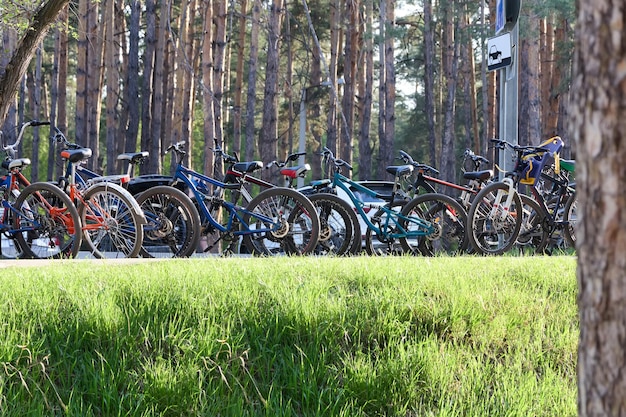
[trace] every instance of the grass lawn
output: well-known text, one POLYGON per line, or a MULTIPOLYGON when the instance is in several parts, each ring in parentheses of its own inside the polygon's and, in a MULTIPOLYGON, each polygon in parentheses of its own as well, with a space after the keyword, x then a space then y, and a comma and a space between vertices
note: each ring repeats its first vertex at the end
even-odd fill
POLYGON ((576 416, 576 363, 578 335, 576 265, 575 257, 465 257, 453 258, 248 258, 168 260, 134 264, 99 261, 61 261, 45 267, 22 266, 0 269, 0 416, 393 416, 576 416))

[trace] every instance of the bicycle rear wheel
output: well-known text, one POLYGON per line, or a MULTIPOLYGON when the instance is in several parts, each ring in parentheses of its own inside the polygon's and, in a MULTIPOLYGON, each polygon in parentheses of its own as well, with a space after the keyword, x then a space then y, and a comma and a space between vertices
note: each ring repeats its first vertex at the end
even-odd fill
POLYGON ((308 196, 308 197, 317 210, 320 221, 320 235, 318 244, 315 250, 316 254, 327 255, 325 254, 342 255, 348 254, 351 251, 353 240, 358 238, 360 248, 360 227, 356 216, 353 211, 347 203, 335 195, 326 193, 321 193, 308 196), (357 231, 355 234, 355 226, 357 231))
POLYGON ((23 189, 11 209, 13 231, 11 231, 20 249, 22 258, 36 258, 40 259, 53 258, 68 258, 75 257, 80 249, 81 241, 81 225, 79 216, 76 208, 67 195, 55 185, 47 183, 34 183, 23 189))
POLYGON ((243 217, 243 230, 248 229, 243 238, 243 242, 252 254, 269 256, 285 254, 290 255, 300 255, 309 254, 314 251, 319 239, 320 227, 319 217, 315 208, 309 199, 295 190, 277 187, 265 190, 255 197, 249 204, 243 217))
POLYGON ((189 257, 195 252, 200 236, 200 218, 197 210, 190 198, 178 189, 170 186, 157 186, 144 191, 135 197, 144 214, 147 222, 144 226, 144 238, 140 253, 142 257, 152 258, 189 257))
POLYGON ((415 233, 420 235, 413 238, 409 236, 400 238, 400 242, 406 253, 421 254, 425 256, 448 255, 456 255, 464 252, 467 246, 466 230, 466 214, 464 209, 456 200, 443 194, 429 193, 414 198, 403 208, 402 215, 408 219, 399 220, 401 227, 408 233, 424 230, 425 234, 415 233), (411 222, 410 218, 417 218, 427 223, 426 227, 420 222, 411 222), (432 229, 432 233, 427 233, 427 229, 432 229))
POLYGON ((97 258, 119 258, 124 257, 128 258, 137 257, 141 249, 144 234, 143 227, 146 221, 140 207, 130 193, 118 185, 110 183, 98 183, 88 188, 83 196, 84 202, 78 209, 83 229, 83 237, 93 255, 97 258))
POLYGON ((478 253, 497 255, 508 251, 516 241, 521 227, 522 219, 522 203, 519 194, 514 189, 510 207, 505 207, 505 203, 509 197, 509 186, 501 181, 489 185, 482 189, 474 199, 467 216, 468 222, 468 237, 471 244, 478 253))

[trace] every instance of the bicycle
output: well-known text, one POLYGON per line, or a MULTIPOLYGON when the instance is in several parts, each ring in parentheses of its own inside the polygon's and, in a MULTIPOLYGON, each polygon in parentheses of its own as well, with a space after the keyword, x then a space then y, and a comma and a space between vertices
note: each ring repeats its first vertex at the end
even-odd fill
POLYGON ((147 222, 144 226, 144 239, 140 255, 147 258, 164 257, 189 257, 196 252, 200 238, 200 217, 198 211, 190 197, 183 191, 185 187, 178 187, 174 186, 172 177, 156 174, 142 175, 137 177, 133 177, 134 166, 145 162, 149 156, 149 152, 143 152, 125 153, 118 155, 118 160, 128 161, 129 165, 127 174, 131 180, 124 187, 134 196, 145 215, 147 222))
POLYGON ((2 147, 8 157, 1 164, 9 172, 3 177, 0 185, 2 200, 0 211, 0 230, 2 238, 0 244, 0 255, 4 258, 49 258, 76 257, 82 237, 80 227, 75 227, 81 223, 77 210, 69 198, 54 185, 42 182, 30 184, 21 171, 30 164, 29 158, 16 158, 16 149, 22 138, 27 127, 48 125, 49 122, 30 121, 23 124, 15 143, 2 147))
POLYGON ((369 255, 386 255, 406 252, 414 254, 421 253, 432 254, 444 252, 449 253, 457 253, 463 250, 465 241, 463 211, 459 204, 448 196, 430 193, 410 199, 406 193, 398 185, 411 175, 414 169, 413 165, 390 166, 385 169, 394 176, 394 185, 391 195, 380 194, 344 176, 341 172, 342 168, 353 169, 345 160, 335 158, 333 153, 326 146, 322 152, 323 160, 332 165, 332 179, 313 182, 314 187, 322 187, 341 188, 351 200, 357 212, 368 228, 365 234, 365 249, 369 255), (379 208, 370 221, 364 209, 367 205, 356 197, 352 189, 369 196, 383 199, 387 203, 379 208), (428 206, 432 203, 439 210, 426 217, 430 213, 422 209, 424 205, 428 206), (376 246, 374 238, 383 246, 376 246))
MULTIPOLYGON (((93 155, 91 149, 74 145, 62 150, 60 154, 67 163, 65 171, 58 181, 58 186, 64 190, 77 207, 83 234, 83 238, 93 256, 97 258, 137 257, 142 247, 144 234, 143 227, 146 223, 146 219, 138 203, 126 189, 111 181, 128 182, 126 176, 104 177, 98 177, 85 180, 77 172, 82 169, 81 164, 93 155)), ((60 142, 64 135, 57 129, 54 139, 60 142)))
MULTIPOLYGON (((320 223, 320 230, 318 244, 313 252, 318 255, 324 255, 331 254, 340 256, 347 254, 354 253, 354 242, 357 238, 354 232, 354 224, 358 224, 358 220, 354 212, 347 203, 335 195, 328 193, 309 193, 304 196, 309 199, 317 211, 320 223)), ((214 150, 215 155, 222 158, 228 168, 224 179, 224 183, 232 183, 241 182, 244 186, 247 183, 259 186, 266 189, 276 187, 276 185, 250 175, 263 167, 263 163, 259 161, 245 162, 239 162, 237 155, 232 156, 223 151, 217 144, 214 150)), ((292 153, 283 161, 274 160, 265 166, 267 170, 274 166, 278 167, 280 173, 284 178, 286 188, 294 188, 297 178, 303 178, 310 169, 308 164, 300 165, 291 167, 286 165, 297 160, 306 153, 292 153)), ((248 190, 242 186, 240 194, 244 201, 249 202, 252 198, 248 190)), ((361 242, 359 235, 357 243, 361 242)))
POLYGON ((541 175, 545 168, 553 163, 555 173, 560 176, 559 153, 563 145, 562 139, 556 135, 538 146, 519 146, 497 139, 491 140, 497 148, 503 149, 507 146, 513 149, 516 155, 516 163, 513 171, 506 173, 506 178, 499 182, 495 182, 482 189, 475 198, 468 214, 468 234, 471 244, 477 252, 484 254, 501 254, 509 250, 517 241, 532 238, 537 251, 544 249, 548 239, 559 229, 569 241, 573 241, 568 212, 575 201, 575 191, 570 188, 567 180, 563 180, 557 176, 541 175), (551 210, 546 200, 537 185, 539 177, 551 180, 559 192, 551 210), (521 215, 523 208, 523 203, 517 188, 521 185, 528 185, 534 198, 530 216, 521 215), (529 222, 520 236, 524 219, 529 222), (561 219, 559 213, 563 213, 561 219))
MULTIPOLYGON (((199 216, 190 198, 183 191, 167 185, 173 181, 172 177, 157 175, 133 176, 134 167, 145 162, 149 156, 148 151, 119 154, 117 159, 128 162, 127 174, 102 176, 88 169, 83 165, 76 165, 76 183, 79 188, 86 189, 88 181, 107 181, 119 184, 131 193, 146 218, 146 222, 143 226, 143 240, 139 255, 146 258, 165 257, 189 257, 195 252, 199 238, 199 229, 200 221, 199 216)), ((70 142, 60 130, 56 129, 54 141, 61 144, 68 149, 80 149, 81 146, 70 142)), ((65 171, 70 171, 69 164, 65 171)))
POLYGON ((203 234, 217 233, 219 237, 205 251, 209 250, 222 240, 233 242, 241 236, 244 244, 252 254, 265 256, 282 254, 301 255, 312 253, 317 244, 319 236, 319 218, 314 207, 306 197, 294 190, 281 187, 272 188, 262 191, 244 207, 228 201, 224 198, 224 192, 228 190, 241 191, 242 183, 229 184, 215 179, 186 167, 182 163, 185 153, 184 142, 178 142, 168 147, 165 153, 174 152, 177 160, 173 183, 182 182, 192 194, 200 214, 203 234), (225 219, 220 223, 221 211, 224 211, 225 219))

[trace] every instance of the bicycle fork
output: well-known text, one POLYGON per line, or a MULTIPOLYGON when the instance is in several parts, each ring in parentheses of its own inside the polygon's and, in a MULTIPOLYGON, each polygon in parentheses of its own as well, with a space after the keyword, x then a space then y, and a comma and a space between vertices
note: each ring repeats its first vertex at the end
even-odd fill
POLYGON ((494 200, 489 217, 492 218, 496 218, 498 215, 500 220, 504 220, 510 214, 510 209, 515 192, 516 192, 512 178, 506 178, 501 181, 508 186, 506 202, 502 203, 503 196, 505 191, 503 189, 499 189, 494 200), (499 214, 498 212, 499 208, 501 210, 499 214))

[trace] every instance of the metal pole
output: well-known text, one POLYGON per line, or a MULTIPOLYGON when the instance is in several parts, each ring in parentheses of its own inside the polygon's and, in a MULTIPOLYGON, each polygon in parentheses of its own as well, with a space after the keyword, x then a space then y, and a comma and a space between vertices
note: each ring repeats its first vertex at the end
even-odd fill
MULTIPOLYGON (((514 144, 519 144, 518 128, 519 124, 518 117, 518 99, 519 83, 518 79, 519 55, 519 23, 516 23, 511 32, 511 53, 512 63, 501 70, 500 85, 500 90, 501 94, 499 106, 500 113, 499 118, 499 138, 514 144)), ((499 173, 500 180, 502 180, 505 172, 513 170, 513 151, 508 147, 503 151, 499 151, 499 166, 504 172, 499 173)))

